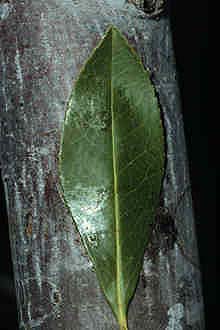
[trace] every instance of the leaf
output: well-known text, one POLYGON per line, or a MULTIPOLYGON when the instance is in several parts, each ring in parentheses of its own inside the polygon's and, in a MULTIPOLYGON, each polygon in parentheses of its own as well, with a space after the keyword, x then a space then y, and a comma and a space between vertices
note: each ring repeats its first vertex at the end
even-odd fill
POLYGON ((116 28, 110 27, 102 40, 84 66, 75 84, 67 106, 60 152, 60 174, 64 198, 71 212, 88 253, 95 267, 98 279, 106 297, 120 325, 120 329, 127 329, 127 322, 126 317, 128 305, 134 293, 143 261, 144 251, 149 240, 150 226, 154 219, 160 191, 164 168, 164 139, 158 104, 148 73, 144 69, 136 54, 116 28))

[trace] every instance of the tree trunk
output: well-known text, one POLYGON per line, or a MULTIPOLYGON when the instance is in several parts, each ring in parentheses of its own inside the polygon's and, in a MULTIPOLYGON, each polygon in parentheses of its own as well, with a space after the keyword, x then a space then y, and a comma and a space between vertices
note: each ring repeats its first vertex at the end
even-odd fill
POLYGON ((70 215, 59 195, 58 166, 57 162, 62 124, 64 117, 66 103, 75 80, 83 64, 110 24, 117 26, 137 51, 146 67, 150 69, 161 106, 166 135, 167 151, 166 173, 163 186, 162 204, 153 229, 151 242, 146 250, 143 269, 135 295, 129 309, 129 329, 170 330, 192 330, 204 329, 203 306, 193 214, 183 128, 169 20, 166 16, 156 19, 148 18, 146 14, 131 3, 126 3, 122 0, 91 0, 87 1, 53 0, 13 0, 0 2, 1 64, 0 72, 1 80, 1 159, 2 174, 6 195, 19 317, 20 329, 57 329, 78 330, 117 329, 117 324, 97 282, 96 276, 83 248, 70 215))

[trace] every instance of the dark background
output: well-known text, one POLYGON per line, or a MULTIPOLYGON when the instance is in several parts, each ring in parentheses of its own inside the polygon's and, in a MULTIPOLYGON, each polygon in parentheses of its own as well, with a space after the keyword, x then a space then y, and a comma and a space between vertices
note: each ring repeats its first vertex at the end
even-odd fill
MULTIPOLYGON (((173 0, 171 3, 171 19, 179 82, 182 101, 186 140, 188 151, 189 163, 197 230, 199 249, 203 280, 203 291, 205 303, 206 330, 211 329, 211 319, 214 319, 214 314, 216 302, 216 219, 215 213, 216 209, 216 164, 213 158, 214 151, 215 131, 213 123, 213 109, 209 105, 209 91, 210 81, 208 77, 208 2, 200 0, 192 1, 183 1, 173 0)), ((10 251, 6 210, 2 183, 1 181, 0 194, 1 198, 0 203, 0 210, 1 214, 0 221, 0 330, 18 330, 15 295, 13 284, 13 278, 10 251)))

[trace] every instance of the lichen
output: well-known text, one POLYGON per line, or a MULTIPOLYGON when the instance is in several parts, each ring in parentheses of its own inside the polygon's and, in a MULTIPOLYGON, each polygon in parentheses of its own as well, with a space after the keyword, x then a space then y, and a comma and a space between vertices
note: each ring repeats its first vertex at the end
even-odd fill
POLYGON ((183 304, 179 303, 176 304, 170 307, 168 311, 168 315, 169 319, 168 324, 165 330, 174 330, 172 329, 179 330, 183 330, 183 328, 181 324, 181 320, 183 319, 184 315, 184 308, 183 304))

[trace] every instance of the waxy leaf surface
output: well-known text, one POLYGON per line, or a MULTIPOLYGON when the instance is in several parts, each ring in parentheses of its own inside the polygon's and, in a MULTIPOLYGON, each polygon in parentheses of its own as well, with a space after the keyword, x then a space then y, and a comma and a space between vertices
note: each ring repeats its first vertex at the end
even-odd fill
POLYGON ((137 56, 116 28, 111 27, 86 63, 74 85, 67 107, 60 153, 60 174, 64 198, 70 210, 89 255, 95 267, 98 279, 106 297, 120 325, 120 329, 127 329, 126 316, 128 304, 135 291, 143 260, 144 251, 149 240, 150 226, 154 219, 159 197, 164 168, 164 144, 163 131, 158 104, 148 73, 144 68, 137 56))

